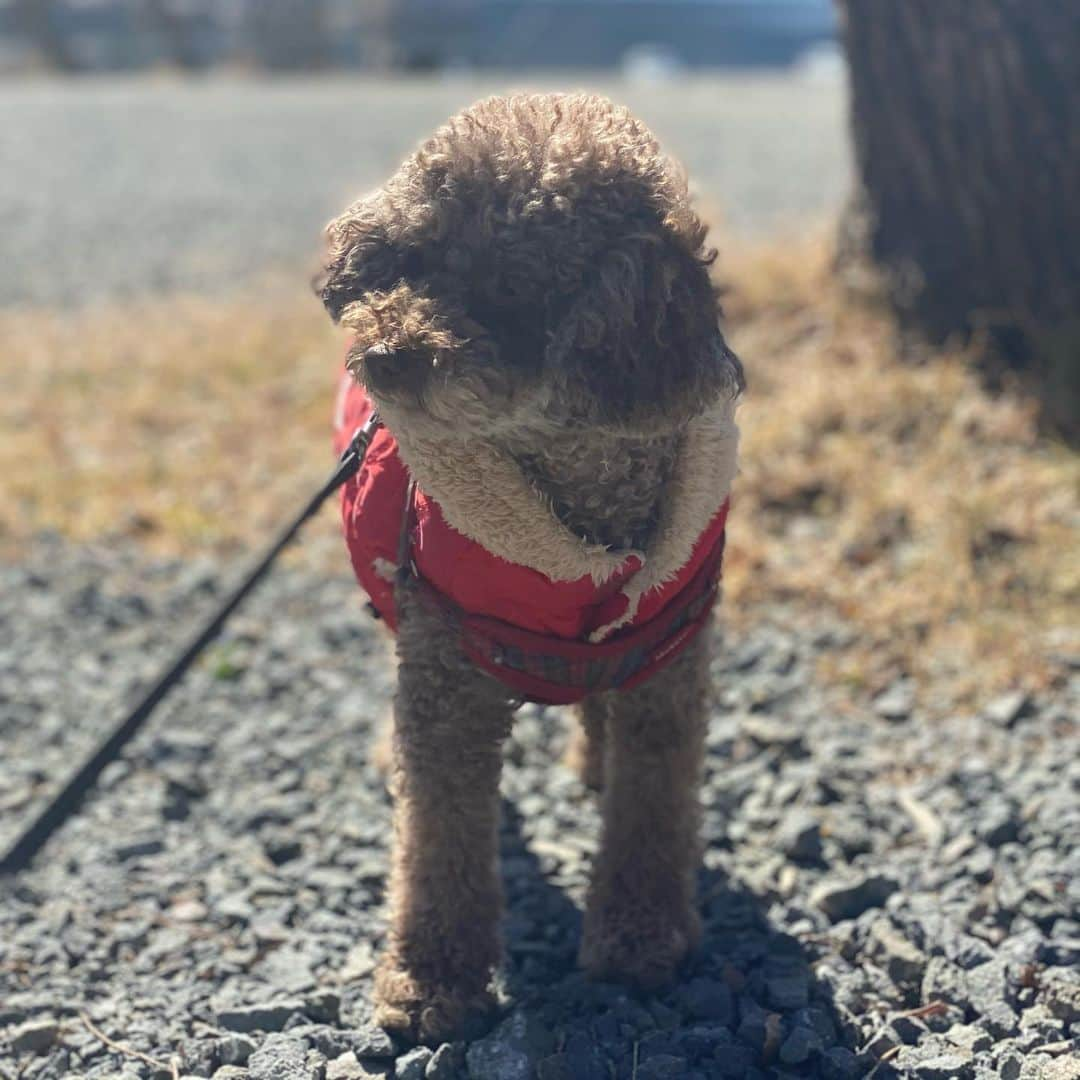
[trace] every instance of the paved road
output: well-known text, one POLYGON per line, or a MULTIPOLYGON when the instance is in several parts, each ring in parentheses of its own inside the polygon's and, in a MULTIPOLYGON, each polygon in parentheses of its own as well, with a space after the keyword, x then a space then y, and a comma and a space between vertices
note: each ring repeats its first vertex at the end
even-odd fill
MULTIPOLYGON (((461 78, 450 81, 371 82, 355 80, 191 83, 132 81, 0 83, 0 306, 23 302, 72 303, 171 288, 216 289, 270 267, 305 268, 317 257, 320 226, 352 196, 377 183, 429 128, 472 99, 505 88, 495 82, 461 78)), ((708 205, 720 208, 733 230, 761 232, 833 211, 843 197, 848 177, 843 86, 839 80, 777 75, 712 78, 655 85, 611 83, 597 87, 634 108, 685 163, 708 205)))

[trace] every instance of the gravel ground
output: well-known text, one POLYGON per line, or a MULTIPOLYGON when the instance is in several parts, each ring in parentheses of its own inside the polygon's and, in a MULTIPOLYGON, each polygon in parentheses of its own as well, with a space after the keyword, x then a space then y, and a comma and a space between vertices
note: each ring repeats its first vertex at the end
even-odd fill
MULTIPOLYGON (((382 181, 414 144, 451 113, 479 96, 506 89, 505 83, 463 77, 441 81, 300 80, 155 82, 149 79, 0 83, 0 305, 31 302, 66 305, 175 288, 211 291, 278 266, 306 287, 306 273, 296 271, 318 258, 321 229, 351 198, 382 181)), ((848 176, 842 81, 793 75, 742 75, 646 85, 609 82, 596 87, 635 109, 686 164, 708 207, 723 210, 725 221, 736 231, 770 231, 834 212, 845 194, 848 176)), ((577 87, 589 77, 563 76, 550 87, 577 87)))
MULTIPOLYGON (((1080 773, 1080 659, 1064 657, 1061 689, 1045 700, 1014 696, 990 702, 981 715, 929 720, 903 683, 861 707, 815 681, 815 659, 850 633, 843 625, 777 611, 775 621, 742 633, 718 659, 705 799, 704 947, 679 986, 656 998, 633 998, 615 986, 585 983, 572 967, 583 888, 598 823, 591 799, 559 764, 566 724, 558 710, 522 709, 507 755, 502 855, 508 901, 504 1015, 489 1032, 432 1050, 401 1047, 369 1022, 370 971, 382 934, 390 804, 367 756, 372 725, 385 710, 391 685, 381 646, 345 568, 337 578, 275 571, 211 655, 167 702, 32 872, 0 885, 0 1077, 33 1080, 173 1075, 256 1080, 398 1078, 402 1080, 593 1080, 891 1076, 1068 1080, 1080 1077, 1080 773), (109 1049, 102 1035, 148 1057, 109 1049)), ((44 537, 25 564, 0 568, 0 815, 5 840, 94 736, 118 700, 154 669, 188 618, 212 604, 223 583, 209 565, 152 562, 123 550, 77 549, 44 537)))

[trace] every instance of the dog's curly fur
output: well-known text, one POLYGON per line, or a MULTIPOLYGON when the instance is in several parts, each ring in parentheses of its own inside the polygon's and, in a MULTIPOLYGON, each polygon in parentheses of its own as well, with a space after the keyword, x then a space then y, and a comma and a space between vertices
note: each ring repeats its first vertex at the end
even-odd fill
MULTIPOLYGON (((331 314, 354 333, 348 361, 393 430, 452 454, 466 443, 481 443, 517 465, 563 523, 590 544, 647 551, 688 423, 719 399, 735 399, 743 387, 741 365, 722 339, 703 226, 691 206, 684 180, 640 121, 603 98, 583 95, 523 95, 485 100, 453 118, 408 159, 381 190, 353 205, 328 227, 329 255, 317 289, 331 314)), ((453 633, 420 604, 407 582, 397 588, 399 673, 393 750, 396 813, 391 942, 377 976, 378 1016, 388 1025, 430 1042, 458 1031, 469 1012, 490 1004, 488 983, 499 958, 496 847, 500 755, 514 709, 505 687, 468 664, 453 633)), ((708 635, 703 633, 675 662, 633 692, 600 694, 581 707, 584 737, 576 755, 586 782, 603 788, 603 838, 589 894, 581 959, 590 972, 651 987, 670 979, 699 934, 693 886, 697 857, 698 779, 704 744, 708 635)))

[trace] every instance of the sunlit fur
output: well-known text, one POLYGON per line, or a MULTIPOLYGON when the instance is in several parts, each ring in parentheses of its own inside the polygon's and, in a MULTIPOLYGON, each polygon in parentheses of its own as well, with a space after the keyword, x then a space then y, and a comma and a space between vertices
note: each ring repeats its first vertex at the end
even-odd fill
MULTIPOLYGON (((573 533, 592 545, 648 550, 690 421, 741 393, 742 369, 721 335, 703 226, 690 205, 684 178, 640 121, 601 97, 582 95, 520 95, 484 100, 444 124, 378 191, 354 204, 328 227, 329 255, 317 288, 330 313, 354 334, 348 361, 403 444, 453 461, 483 452, 516 463, 536 494, 573 533), (369 369, 371 350, 412 365, 408 377, 389 385, 369 369)), ((470 1011, 489 1005, 488 982, 499 957, 496 851, 500 750, 511 724, 512 705, 503 686, 468 665, 454 636, 404 585, 398 588, 400 676, 395 705, 394 768, 397 837, 391 888, 392 932, 377 978, 378 1016, 387 1024, 430 1042, 457 1032, 470 1011)), ((703 748, 708 639, 704 633, 678 661, 637 691, 596 697, 583 707, 591 742, 578 756, 591 783, 604 782, 604 835, 593 876, 581 955, 587 970, 650 987, 666 982, 696 939, 697 787, 703 748)))

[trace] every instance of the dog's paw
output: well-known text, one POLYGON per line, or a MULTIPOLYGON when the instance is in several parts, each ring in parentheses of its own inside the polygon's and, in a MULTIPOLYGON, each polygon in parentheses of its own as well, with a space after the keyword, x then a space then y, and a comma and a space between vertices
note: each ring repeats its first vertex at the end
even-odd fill
POLYGON ((497 1006, 496 998, 487 990, 469 992, 452 986, 423 981, 390 963, 384 963, 375 974, 375 1022, 384 1028, 414 1042, 435 1045, 458 1036, 480 1033, 497 1006))
POLYGON ((580 964, 592 978, 622 982, 646 991, 659 989, 673 982, 684 959, 698 944, 701 934, 701 922, 698 913, 691 909, 679 913, 629 910, 616 903, 587 915, 579 957, 580 964))

